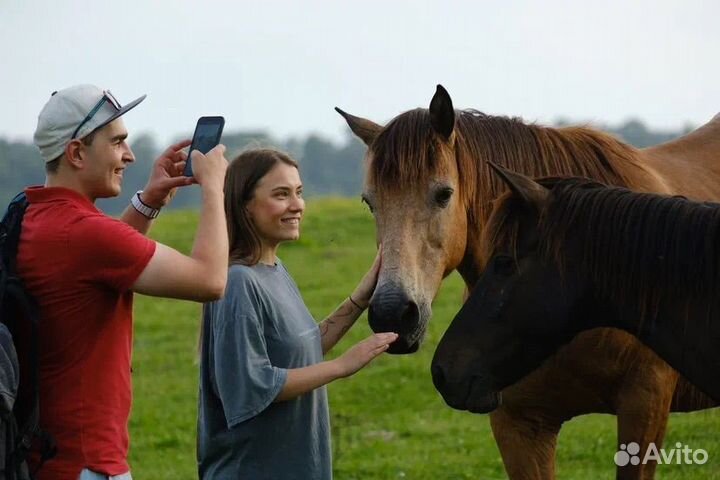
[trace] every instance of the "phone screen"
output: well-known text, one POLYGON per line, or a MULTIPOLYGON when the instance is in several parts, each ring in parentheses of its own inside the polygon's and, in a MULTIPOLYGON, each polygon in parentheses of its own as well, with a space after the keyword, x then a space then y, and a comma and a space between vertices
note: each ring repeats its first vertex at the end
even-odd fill
MULTIPOLYGON (((204 154, 208 152, 218 144, 220 140, 224 124, 224 117, 201 117, 198 121, 190 148, 189 155, 193 150, 197 150, 204 154)), ((185 176, 193 176, 191 160, 189 156, 188 157, 184 172, 185 176)))

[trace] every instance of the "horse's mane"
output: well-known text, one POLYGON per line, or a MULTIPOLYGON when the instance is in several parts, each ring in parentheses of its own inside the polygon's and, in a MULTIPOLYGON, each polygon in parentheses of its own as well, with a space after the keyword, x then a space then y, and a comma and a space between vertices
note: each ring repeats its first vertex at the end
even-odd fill
MULTIPOLYGON (((457 165, 461 183, 461 193, 470 213, 470 219, 474 228, 481 228, 489 216, 491 209, 490 201, 506 190, 504 184, 487 170, 486 162, 491 161, 517 172, 534 177, 553 175, 568 175, 590 177, 609 184, 624 186, 628 184, 627 168, 632 168, 637 150, 609 135, 586 127, 570 127, 556 128, 527 124, 517 117, 490 116, 475 110, 456 111, 455 137, 457 165)), ((440 145, 433 134, 428 109, 415 109, 399 115, 382 130, 371 145, 372 159, 368 172, 368 181, 385 189, 395 190, 431 180, 440 165, 440 145)))
MULTIPOLYGON (((717 306, 715 300, 720 279, 720 204, 692 202, 684 198, 633 192, 623 188, 609 187, 587 179, 575 178, 559 179, 540 179, 541 184, 551 189, 549 201, 540 217, 538 231, 543 257, 557 263, 562 271, 568 266, 568 255, 577 254, 579 258, 572 258, 572 266, 592 280, 604 298, 611 298, 622 306, 639 309, 642 317, 656 315, 661 299, 671 300, 686 308, 695 301, 707 306, 706 313, 717 306)), ((518 241, 518 217, 513 213, 518 206, 516 198, 508 194, 499 201, 486 234, 495 248, 504 245, 514 249, 518 241)))
POLYGON ((626 305, 640 306, 642 313, 654 314, 661 299, 677 299, 687 306, 687 301, 700 301, 715 298, 720 279, 720 204, 692 202, 684 198, 634 192, 621 188, 609 188, 584 179, 567 179, 556 182, 540 225, 540 232, 546 255, 556 260, 562 259, 567 240, 572 236, 575 244, 584 246, 579 266, 592 277, 596 286, 606 295, 626 305))

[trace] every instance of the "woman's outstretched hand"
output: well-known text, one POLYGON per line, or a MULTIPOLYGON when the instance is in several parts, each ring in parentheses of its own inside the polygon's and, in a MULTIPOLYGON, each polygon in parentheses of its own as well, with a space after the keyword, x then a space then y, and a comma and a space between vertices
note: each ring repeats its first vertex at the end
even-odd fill
POLYGON ((338 368, 338 376, 345 377, 352 375, 364 367, 375 358, 387 350, 390 344, 398 338, 398 334, 391 332, 377 333, 356 344, 339 357, 333 360, 338 368))

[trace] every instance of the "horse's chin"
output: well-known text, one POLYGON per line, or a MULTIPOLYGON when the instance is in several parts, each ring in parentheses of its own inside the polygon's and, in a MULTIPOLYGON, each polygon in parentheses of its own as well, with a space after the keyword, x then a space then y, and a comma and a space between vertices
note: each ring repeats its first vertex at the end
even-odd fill
POLYGON ((472 413, 481 414, 486 414, 495 410, 501 403, 501 394, 498 392, 492 392, 488 394, 480 396, 472 396, 467 399, 466 409, 472 413))
POLYGON ((416 326, 411 332, 403 334, 401 333, 395 341, 389 345, 387 352, 388 353, 397 355, 410 354, 417 352, 421 345, 425 335, 425 328, 421 326, 416 326))
POLYGON ((420 340, 417 340, 409 344, 405 339, 399 338, 391 344, 386 352, 390 354, 394 354, 398 355, 415 353, 419 348, 420 344, 420 340))
POLYGON ((501 394, 498 392, 493 392, 483 395, 471 395, 463 401, 459 401, 451 399, 445 398, 446 403, 453 409, 467 411, 477 414, 485 414, 490 413, 496 409, 501 403, 501 394))
POLYGON ((453 385, 449 385, 439 390, 445 401, 452 409, 467 411, 478 414, 486 414, 492 412, 501 405, 502 396, 501 392, 490 389, 484 381, 473 378, 468 382, 464 382, 453 385))

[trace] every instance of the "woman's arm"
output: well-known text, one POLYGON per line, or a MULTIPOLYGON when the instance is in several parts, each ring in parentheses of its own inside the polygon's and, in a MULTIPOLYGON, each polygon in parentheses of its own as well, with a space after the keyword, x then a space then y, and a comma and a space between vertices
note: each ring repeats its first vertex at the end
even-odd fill
POLYGON ((382 246, 380 245, 374 261, 370 269, 363 277, 353 293, 329 316, 319 324, 323 354, 328 353, 352 326, 368 305, 375 288, 377 281, 382 258, 382 246))
POLYGON ((365 309, 362 305, 354 303, 356 300, 348 298, 331 314, 327 318, 321 322, 319 326, 321 337, 321 341, 323 354, 329 352, 352 326, 365 309))
POLYGON ((376 357, 385 351, 388 347, 398 336, 394 333, 379 333, 371 336, 355 345, 338 358, 302 368, 288 369, 285 383, 282 389, 274 401, 277 402, 289 400, 318 388, 334 380, 352 375, 365 366, 376 357))

